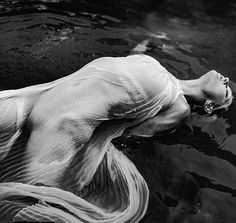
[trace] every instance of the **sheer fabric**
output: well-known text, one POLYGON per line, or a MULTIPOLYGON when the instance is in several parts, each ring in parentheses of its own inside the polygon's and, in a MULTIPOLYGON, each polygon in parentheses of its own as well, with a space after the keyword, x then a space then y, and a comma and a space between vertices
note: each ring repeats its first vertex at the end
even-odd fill
POLYGON ((33 86, 17 90, 0 91, 0 212, 0 219, 7 221, 52 222, 64 222, 68 223, 85 222, 138 222, 144 215, 147 209, 149 193, 147 184, 132 162, 121 152, 117 150, 110 141, 116 137, 120 136, 127 127, 133 126, 145 120, 154 116, 174 103, 181 91, 178 81, 153 58, 143 55, 113 58, 109 57, 97 59, 73 74, 50 83, 33 86))

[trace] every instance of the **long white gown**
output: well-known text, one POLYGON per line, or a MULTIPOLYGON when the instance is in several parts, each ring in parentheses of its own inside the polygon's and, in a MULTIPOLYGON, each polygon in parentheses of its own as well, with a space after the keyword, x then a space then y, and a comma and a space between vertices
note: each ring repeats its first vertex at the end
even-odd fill
POLYGON ((144 215, 147 209, 149 194, 147 184, 132 162, 121 152, 116 149, 111 142, 112 139, 121 135, 125 128, 136 125, 141 122, 156 115, 161 111, 166 109, 174 103, 181 91, 179 81, 174 77, 153 58, 145 55, 132 55, 134 56, 112 58, 106 57, 95 60, 85 66, 75 73, 50 83, 38 85, 16 90, 0 91, 0 219, 11 219, 15 221, 72 223, 83 222, 119 222, 138 222, 144 215))

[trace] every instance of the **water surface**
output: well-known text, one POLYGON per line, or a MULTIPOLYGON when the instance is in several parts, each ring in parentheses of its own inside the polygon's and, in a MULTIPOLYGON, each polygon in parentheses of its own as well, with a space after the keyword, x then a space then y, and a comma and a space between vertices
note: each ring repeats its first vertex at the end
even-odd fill
MULTIPOLYGON (((185 11, 175 5, 167 9, 166 4, 158 5, 150 1, 137 5, 132 2, 117 4, 89 1, 89 3, 71 0, 11 1, 4 0, 0 4, 0 90, 18 88, 40 83, 51 81, 74 72, 88 62, 102 56, 127 56, 133 48, 144 40, 151 40, 146 53, 157 59, 172 73, 180 79, 196 78, 213 68, 231 79, 231 87, 236 94, 236 42, 235 3, 231 2, 223 4, 228 11, 221 14, 222 10, 218 9, 217 13, 205 9, 203 5, 196 8, 189 6, 185 11)), ((216 121, 194 113, 188 123, 173 133, 150 139, 131 139, 125 142, 114 140, 115 145, 126 154, 135 164, 148 183, 150 191, 150 199, 148 211, 142 221, 146 223, 157 222, 186 222, 229 223, 236 222, 236 127, 236 107, 234 102, 229 111, 218 115, 216 121)))

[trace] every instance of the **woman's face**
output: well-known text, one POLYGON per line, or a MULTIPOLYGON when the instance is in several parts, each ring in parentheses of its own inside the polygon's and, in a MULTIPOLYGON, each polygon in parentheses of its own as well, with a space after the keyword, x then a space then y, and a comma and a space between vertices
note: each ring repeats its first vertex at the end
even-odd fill
POLYGON ((207 93, 207 94, 214 103, 215 104, 220 106, 225 104, 230 100, 232 100, 232 92, 229 86, 229 78, 225 77, 221 74, 213 70, 214 71, 210 71, 203 76, 204 80, 206 84, 205 90, 207 93))

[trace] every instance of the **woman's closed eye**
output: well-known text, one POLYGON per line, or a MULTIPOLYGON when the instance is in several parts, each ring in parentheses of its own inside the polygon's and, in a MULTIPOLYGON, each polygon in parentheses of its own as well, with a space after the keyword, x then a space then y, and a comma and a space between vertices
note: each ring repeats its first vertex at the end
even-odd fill
POLYGON ((224 80, 224 76, 223 75, 219 75, 221 76, 219 77, 222 82, 224 80))

